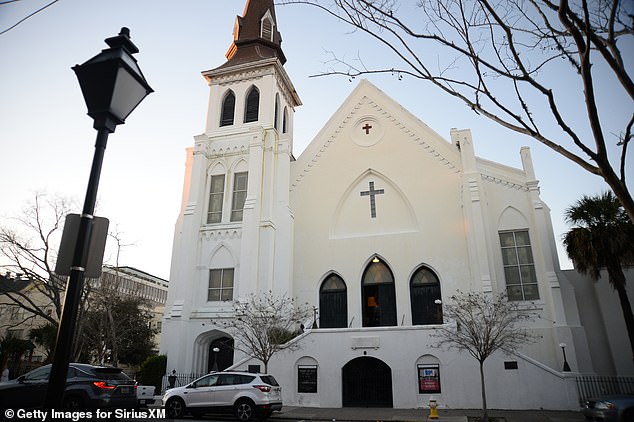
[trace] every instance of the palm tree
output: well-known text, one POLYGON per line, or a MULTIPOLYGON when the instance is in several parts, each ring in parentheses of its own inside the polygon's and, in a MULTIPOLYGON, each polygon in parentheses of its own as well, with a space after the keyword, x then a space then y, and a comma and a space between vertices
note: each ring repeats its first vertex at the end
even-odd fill
POLYGON ((575 226, 564 236, 563 241, 567 254, 574 264, 577 271, 583 274, 589 274, 592 279, 596 281, 601 277, 601 269, 606 268, 610 283, 617 292, 620 302, 634 358, 634 315, 626 291, 626 279, 622 267, 634 264, 634 225, 629 218, 622 205, 611 191, 595 196, 584 196, 565 211, 565 218, 567 222, 575 226))

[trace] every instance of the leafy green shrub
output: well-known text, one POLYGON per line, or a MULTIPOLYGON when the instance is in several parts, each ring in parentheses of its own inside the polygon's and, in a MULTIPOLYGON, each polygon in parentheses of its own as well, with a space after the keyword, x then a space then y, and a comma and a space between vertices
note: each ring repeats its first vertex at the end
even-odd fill
POLYGON ((155 394, 160 394, 162 387, 162 380, 166 370, 167 356, 163 355, 159 355, 157 356, 150 356, 142 363, 138 374, 137 379, 142 385, 148 385, 155 386, 155 394))

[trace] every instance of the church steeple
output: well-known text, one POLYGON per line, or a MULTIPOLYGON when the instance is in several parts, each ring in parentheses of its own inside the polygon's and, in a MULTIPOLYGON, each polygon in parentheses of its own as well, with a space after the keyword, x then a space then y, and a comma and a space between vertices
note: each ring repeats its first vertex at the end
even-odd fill
POLYGON ((233 31, 234 39, 226 55, 228 61, 224 64, 220 68, 271 58, 277 58, 282 65, 287 61, 281 47, 282 40, 280 33, 277 29, 277 25, 273 0, 247 0, 242 17, 237 15, 233 31))

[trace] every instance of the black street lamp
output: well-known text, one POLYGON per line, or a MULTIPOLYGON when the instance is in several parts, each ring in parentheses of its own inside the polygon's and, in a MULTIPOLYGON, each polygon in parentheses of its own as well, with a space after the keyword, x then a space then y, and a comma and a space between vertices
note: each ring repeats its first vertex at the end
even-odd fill
POLYGON ((562 371, 565 372, 571 372, 571 369, 567 361, 566 356, 565 350, 566 344, 562 342, 559 345, 562 350, 563 356, 563 367, 562 371))
POLYGON ((81 65, 77 65, 72 68, 77 75, 88 110, 88 115, 94 119, 94 128, 98 131, 92 165, 71 266, 70 277, 66 291, 64 304, 57 335, 55 349, 46 397, 46 408, 51 409, 61 408, 78 312, 93 225, 94 211, 99 181, 108 135, 115 131, 116 126, 124 123, 127 117, 147 95, 153 91, 145 79, 136 61, 131 55, 140 50, 131 42, 129 28, 122 28, 119 35, 105 40, 109 47, 96 56, 81 65))

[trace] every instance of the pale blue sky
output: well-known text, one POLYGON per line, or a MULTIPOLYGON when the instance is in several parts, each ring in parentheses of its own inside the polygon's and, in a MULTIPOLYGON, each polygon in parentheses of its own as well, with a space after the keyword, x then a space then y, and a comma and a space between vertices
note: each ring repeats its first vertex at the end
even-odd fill
MULTIPOLYGON (((193 144, 193 136, 203 132, 209 91, 199 72, 224 64, 224 55, 230 45, 235 16, 243 11, 245 0, 185 0, 181 1, 141 0, 61 0, 0 37, 0 180, 0 219, 17 214, 35 190, 64 194, 83 201, 96 138, 72 66, 86 61, 107 46, 102 40, 117 34, 122 26, 130 27, 132 40, 141 51, 135 56, 154 91, 109 138, 99 189, 99 215, 109 218, 122 231, 124 242, 136 244, 123 250, 119 262, 168 279, 173 232, 180 205, 184 170, 185 149, 193 144)), ((606 188, 602 181, 532 140, 524 139, 480 118, 456 100, 445 97, 427 83, 385 75, 368 79, 448 140, 450 128, 471 128, 477 156, 521 169, 520 146, 530 145, 542 198, 551 208, 556 240, 567 230, 561 218, 563 210, 583 194, 595 194, 606 188)), ((357 84, 342 77, 308 78, 324 69, 329 49, 344 57, 388 61, 384 51, 366 36, 354 32, 314 9, 303 6, 277 6, 276 13, 287 61, 285 66, 303 102, 295 114, 294 153, 298 156, 357 84)), ((0 6, 0 32, 49 1, 24 0, 0 6)), ((633 109, 631 104, 614 104, 614 110, 633 109)))

